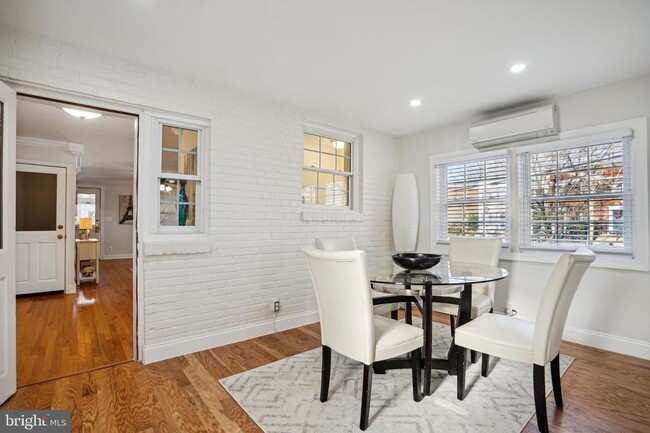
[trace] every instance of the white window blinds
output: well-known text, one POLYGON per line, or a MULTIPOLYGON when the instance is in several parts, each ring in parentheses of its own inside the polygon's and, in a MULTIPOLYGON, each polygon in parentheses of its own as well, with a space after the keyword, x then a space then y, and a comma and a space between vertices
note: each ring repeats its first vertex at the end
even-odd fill
POLYGON ((521 222, 522 231, 521 248, 573 249, 578 245, 587 245, 595 250, 632 254, 633 199, 632 186, 632 161, 630 137, 618 137, 590 144, 542 152, 529 152, 520 154, 520 183, 522 203, 521 222))
POLYGON ((436 165, 438 222, 437 233, 437 242, 447 242, 450 236, 502 237, 505 243, 509 243, 509 226, 508 222, 509 212, 508 195, 509 183, 508 158, 505 154, 501 156, 436 165))

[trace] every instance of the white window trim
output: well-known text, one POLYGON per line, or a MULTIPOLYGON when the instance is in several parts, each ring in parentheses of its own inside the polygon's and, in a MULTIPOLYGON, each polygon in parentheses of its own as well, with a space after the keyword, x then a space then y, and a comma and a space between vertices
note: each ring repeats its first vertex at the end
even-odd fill
MULTIPOLYGON (((362 210, 362 135, 357 133, 314 122, 305 121, 303 124, 303 132, 335 139, 351 143, 352 168, 350 192, 350 206, 344 206, 302 204, 302 221, 361 221, 360 215, 362 210)), ((302 151, 304 155, 304 143, 303 143, 302 151)))
POLYGON ((151 163, 149 175, 150 185, 150 211, 148 243, 153 244, 178 241, 187 242, 195 242, 200 248, 190 248, 191 251, 179 251, 179 246, 169 245, 169 252, 164 248, 149 248, 150 254, 145 251, 145 255, 155 255, 175 253, 196 253, 209 251, 207 222, 209 218, 209 161, 210 125, 209 121, 196 118, 165 114, 153 115, 149 117, 149 134, 151 145, 151 163), (162 175, 161 169, 162 147, 162 125, 166 125, 189 129, 198 130, 198 149, 197 154, 198 162, 196 179, 200 181, 196 194, 196 225, 189 227, 161 226, 159 222, 160 214, 160 202, 159 179, 162 175))
MULTIPOLYGON (((634 177, 632 181, 634 186, 634 224, 633 241, 634 249, 632 257, 622 257, 618 254, 598 253, 593 266, 597 267, 627 270, 650 271, 650 236, 648 190, 648 117, 632 119, 563 132, 556 141, 536 144, 503 150, 511 155, 511 181, 511 207, 510 211, 512 243, 509 248, 502 250, 501 260, 544 263, 555 263, 563 251, 533 250, 519 251, 519 225, 521 201, 519 195, 517 159, 518 154, 523 152, 552 150, 566 148, 601 140, 608 134, 617 135, 624 130, 633 130, 631 143, 634 155, 633 168, 634 177)), ((435 165, 460 161, 493 154, 497 156, 499 151, 481 152, 474 150, 469 150, 441 155, 431 155, 430 160, 430 242, 432 253, 448 254, 448 245, 436 244, 437 210, 435 165)))

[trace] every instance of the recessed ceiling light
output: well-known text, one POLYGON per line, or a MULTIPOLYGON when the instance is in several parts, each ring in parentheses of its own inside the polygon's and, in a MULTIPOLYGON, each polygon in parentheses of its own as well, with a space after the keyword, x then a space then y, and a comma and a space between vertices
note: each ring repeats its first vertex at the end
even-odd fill
POLYGON ((422 102, 420 99, 414 99, 410 101, 410 106, 415 107, 417 107, 421 106, 422 102))
POLYGON ((98 118, 102 116, 102 114, 95 112, 91 112, 64 107, 62 109, 67 113, 75 117, 83 119, 93 119, 98 118))
POLYGON ((526 69, 526 65, 522 63, 520 63, 513 65, 510 69, 510 71, 513 73, 518 73, 523 71, 526 69))

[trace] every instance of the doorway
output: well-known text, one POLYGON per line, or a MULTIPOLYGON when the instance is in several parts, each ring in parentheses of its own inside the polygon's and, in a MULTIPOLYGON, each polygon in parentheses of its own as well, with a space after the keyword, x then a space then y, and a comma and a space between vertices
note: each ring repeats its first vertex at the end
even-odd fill
POLYGON ((25 209, 16 212, 17 226, 16 235, 17 253, 16 270, 21 280, 30 278, 33 290, 16 292, 17 382, 19 387, 132 360, 136 357, 134 341, 135 263, 134 245, 135 233, 133 219, 126 224, 120 224, 120 203, 133 203, 135 193, 138 115, 19 94, 17 105, 17 183, 23 167, 36 167, 44 173, 55 172, 64 180, 62 197, 63 221, 57 221, 55 239, 63 245, 60 264, 51 260, 39 260, 47 254, 54 256, 56 250, 50 246, 41 246, 31 238, 28 246, 20 246, 22 238, 50 235, 45 229, 19 232, 23 220, 33 215, 41 216, 43 212, 28 206, 42 191, 43 182, 26 179, 39 187, 24 197, 25 209), (64 283, 52 283, 47 291, 44 286, 34 286, 34 263, 49 263, 51 268, 44 269, 58 276, 63 275, 64 283))

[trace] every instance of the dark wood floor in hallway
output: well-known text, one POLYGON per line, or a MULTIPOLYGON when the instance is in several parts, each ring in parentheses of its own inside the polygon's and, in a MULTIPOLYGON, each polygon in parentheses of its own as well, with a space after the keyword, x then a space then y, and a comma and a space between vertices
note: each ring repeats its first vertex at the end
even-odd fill
MULTIPOLYGON (((1 409, 67 409, 72 411, 72 432, 81 432, 261 432, 259 428, 217 381, 222 378, 312 349, 320 347, 319 324, 313 324, 144 366, 136 361, 21 388, 14 397, 2 405, 1 409)), ((561 352, 576 358, 562 379, 565 408, 561 410, 555 407, 552 395, 546 400, 552 432, 647 432, 650 422, 650 361, 639 359, 569 343, 563 343, 561 352)), ((529 433, 538 432, 534 417, 522 431, 529 433)), ((440 322, 447 323, 446 317, 437 317, 440 322)))
POLYGON ((84 283, 79 287, 76 294, 57 293, 19 296, 17 300, 17 360, 18 386, 35 383, 133 359, 132 312, 132 261, 128 259, 102 260, 100 266, 100 280, 98 284, 84 283))

